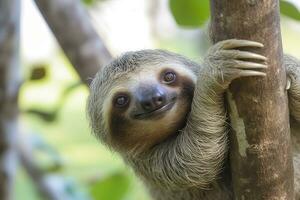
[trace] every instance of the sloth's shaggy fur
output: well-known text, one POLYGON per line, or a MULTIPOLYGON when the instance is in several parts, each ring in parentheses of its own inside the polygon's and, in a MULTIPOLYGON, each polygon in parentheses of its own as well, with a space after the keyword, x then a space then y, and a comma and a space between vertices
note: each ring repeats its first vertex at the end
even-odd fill
MULTIPOLYGON (((254 73, 241 73, 242 70, 232 67, 234 59, 239 58, 238 51, 224 51, 225 48, 245 46, 245 41, 233 40, 228 40, 212 47, 201 65, 193 62, 177 54, 159 50, 146 50, 135 52, 130 52, 116 59, 97 74, 91 86, 91 92, 88 102, 88 115, 93 132, 103 143, 114 149, 113 142, 122 143, 122 141, 112 141, 109 125, 110 111, 106 111, 109 106, 107 98, 116 86, 122 84, 127 81, 139 71, 145 68, 149 70, 156 70, 155 66, 162 66, 166 64, 178 64, 182 66, 188 71, 192 72, 196 78, 194 94, 185 126, 179 130, 174 130, 176 134, 144 151, 133 152, 134 150, 123 151, 119 150, 125 161, 133 168, 135 172, 145 183, 155 200, 227 200, 232 199, 232 192, 230 175, 227 164, 227 136, 229 130, 223 96, 225 91, 232 80, 244 76, 263 75, 254 73)), ((300 62, 293 58, 286 56, 285 61, 290 85, 289 94, 291 114, 296 120, 300 120, 300 62)), ((299 200, 300 177, 299 162, 300 153, 299 135, 294 133, 294 152, 296 195, 299 200)), ((160 126, 152 128, 160 132, 160 126)))

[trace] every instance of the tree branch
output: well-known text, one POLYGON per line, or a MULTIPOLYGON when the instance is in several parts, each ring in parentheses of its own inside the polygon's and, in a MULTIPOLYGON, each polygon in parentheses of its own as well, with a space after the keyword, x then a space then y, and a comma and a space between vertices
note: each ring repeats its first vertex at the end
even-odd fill
POLYGON ((53 32, 58 42, 80 77, 83 82, 89 84, 91 80, 98 70, 110 61, 112 57, 102 40, 93 28, 88 14, 79 0, 35 0, 36 4, 41 12, 46 21, 53 32))

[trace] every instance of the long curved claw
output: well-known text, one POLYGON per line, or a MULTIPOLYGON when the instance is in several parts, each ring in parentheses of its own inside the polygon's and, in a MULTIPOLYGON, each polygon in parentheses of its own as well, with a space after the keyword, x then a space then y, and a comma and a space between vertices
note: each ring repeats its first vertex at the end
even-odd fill
POLYGON ((291 86, 291 80, 288 76, 286 86, 286 90, 289 90, 291 86))
POLYGON ((236 52, 236 58, 239 59, 254 59, 258 60, 267 61, 268 59, 264 56, 254 53, 245 51, 242 51, 236 50, 237 54, 236 52))
POLYGON ((265 46, 261 43, 247 40, 229 39, 231 40, 226 40, 222 42, 221 43, 222 49, 232 49, 242 47, 255 47, 262 48, 265 46))
POLYGON ((265 69, 269 67, 267 65, 253 62, 240 61, 236 61, 235 67, 241 69, 265 69))
POLYGON ((265 77, 266 75, 266 73, 257 71, 248 70, 244 70, 240 72, 239 75, 241 77, 257 76, 260 76, 265 77))

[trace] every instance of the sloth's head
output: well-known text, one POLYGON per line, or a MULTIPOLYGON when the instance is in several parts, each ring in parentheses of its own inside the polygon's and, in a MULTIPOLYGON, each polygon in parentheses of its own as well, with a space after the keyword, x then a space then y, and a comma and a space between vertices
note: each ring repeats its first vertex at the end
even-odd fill
POLYGON ((190 110, 196 79, 196 72, 199 68, 197 64, 188 60, 180 55, 160 50, 142 50, 144 51, 130 52, 114 60, 107 66, 97 73, 91 85, 91 91, 88 101, 88 112, 91 126, 95 134, 105 143, 119 152, 128 153, 144 151, 165 140, 177 134, 179 130, 183 128, 186 122, 186 117, 190 110))

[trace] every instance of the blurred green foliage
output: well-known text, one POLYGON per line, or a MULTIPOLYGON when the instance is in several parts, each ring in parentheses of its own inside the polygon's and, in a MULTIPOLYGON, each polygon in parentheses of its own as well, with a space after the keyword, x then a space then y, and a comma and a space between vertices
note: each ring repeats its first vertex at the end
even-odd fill
POLYGON ((170 0, 169 2, 171 11, 176 21, 179 25, 195 27, 197 27, 201 26, 206 22, 210 15, 209 2, 208 0, 170 0))
POLYGON ((93 5, 91 4, 95 3, 96 0, 82 0, 83 3, 89 5, 93 5))
POLYGON ((293 19, 300 21, 300 12, 298 8, 292 3, 290 2, 281 0, 280 3, 280 10, 282 14, 293 19))
POLYGON ((129 189, 130 181, 129 177, 125 173, 117 172, 117 173, 103 179, 99 180, 90 187, 91 194, 94 199, 120 200, 121 199, 125 196, 129 189))
MULTIPOLYGON (((209 19, 210 15, 209 0, 169 0, 170 9, 178 25, 184 26, 193 28, 192 27, 196 28, 201 26, 209 19)), ((281 8, 280 9, 281 13, 286 16, 296 20, 300 20, 300 13, 297 7, 297 6, 292 3, 285 0, 281 0, 280 3, 281 8)))
POLYGON ((106 0, 81 0, 84 4, 88 6, 92 6, 96 3, 99 2, 104 1, 106 0))

